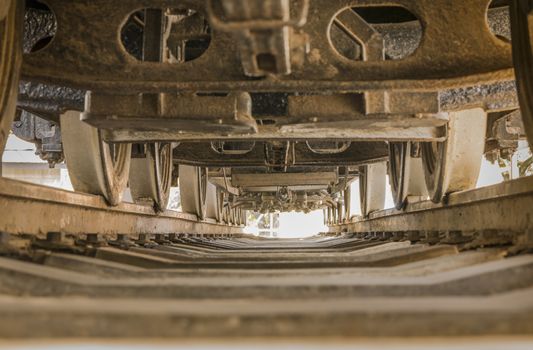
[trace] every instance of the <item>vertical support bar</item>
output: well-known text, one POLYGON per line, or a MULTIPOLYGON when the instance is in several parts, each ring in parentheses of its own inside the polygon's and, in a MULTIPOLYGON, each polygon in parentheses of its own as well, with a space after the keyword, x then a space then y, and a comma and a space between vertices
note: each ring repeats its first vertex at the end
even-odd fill
POLYGON ((351 185, 348 185, 344 191, 344 198, 345 220, 343 220, 347 223, 350 222, 351 214, 351 185))
MULTIPOLYGON (((165 22, 163 10, 159 9, 145 9, 145 20, 143 40, 143 61, 152 62, 161 62, 163 59, 163 41, 165 22)), ((143 105, 148 105, 155 111, 160 112, 160 94, 143 94, 142 101, 143 99, 143 105)))
POLYGON ((164 24, 164 17, 163 10, 159 9, 147 9, 145 12, 145 21, 143 41, 143 61, 154 62, 161 62, 163 58, 163 46, 164 24))

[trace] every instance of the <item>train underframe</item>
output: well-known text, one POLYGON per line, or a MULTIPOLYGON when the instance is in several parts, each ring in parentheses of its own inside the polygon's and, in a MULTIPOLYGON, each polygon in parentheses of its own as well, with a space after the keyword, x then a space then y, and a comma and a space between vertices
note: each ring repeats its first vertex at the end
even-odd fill
POLYGON ((387 178, 398 210, 410 202, 429 199, 439 203, 450 193, 475 188, 483 156, 510 158, 522 138, 533 142, 533 9, 529 1, 447 0, 392 1, 246 0, 165 1, 161 0, 90 1, 76 0, 19 1, 1 0, 0 5, 0 108, 0 151, 10 132, 37 145, 38 154, 52 166, 65 161, 75 190, 104 196, 110 205, 120 205, 127 187, 135 201, 165 211, 171 187, 180 186, 182 211, 228 224, 245 225, 246 211, 276 212, 324 210, 327 225, 350 221, 351 183, 359 178, 361 211, 363 216, 384 208, 387 178))

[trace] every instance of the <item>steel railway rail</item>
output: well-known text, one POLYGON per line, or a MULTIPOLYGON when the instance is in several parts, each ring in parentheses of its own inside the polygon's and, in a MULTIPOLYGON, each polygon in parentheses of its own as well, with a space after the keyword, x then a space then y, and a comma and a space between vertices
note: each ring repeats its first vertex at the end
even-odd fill
POLYGON ((98 196, 66 191, 12 180, 0 177, 0 232, 31 234, 46 234, 50 232, 65 232, 75 234, 97 233, 102 234, 121 234, 130 235, 137 234, 178 233, 219 234, 240 233, 241 229, 235 226, 219 225, 213 220, 207 219, 200 223, 195 215, 169 211, 159 214, 150 207, 139 205, 124 203, 116 207, 109 206, 102 197, 98 196))
POLYGON ((392 209, 371 213, 366 221, 359 218, 352 222, 331 227, 331 232, 374 233, 384 235, 388 237, 402 233, 413 232, 420 232, 426 235, 451 235, 458 239, 460 233, 506 232, 514 236, 522 234, 530 235, 533 228, 533 178, 526 177, 516 180, 506 182, 496 185, 474 190, 453 193, 449 195, 444 202, 436 204, 430 201, 426 201, 409 203, 404 210, 392 209))
POLYGON ((52 189, 0 178, 0 308, 0 337, 11 339, 52 338, 120 338, 217 339, 224 338, 329 339, 371 337, 529 336, 533 335, 533 257, 532 252, 533 178, 525 178, 491 187, 451 195, 446 204, 417 203, 409 205, 405 211, 385 211, 372 214, 370 218, 335 227, 328 233, 302 240, 268 240, 242 234, 240 227, 228 227, 209 222, 196 222, 193 216, 171 213, 155 214, 146 208, 128 204, 110 208, 98 197, 52 189))

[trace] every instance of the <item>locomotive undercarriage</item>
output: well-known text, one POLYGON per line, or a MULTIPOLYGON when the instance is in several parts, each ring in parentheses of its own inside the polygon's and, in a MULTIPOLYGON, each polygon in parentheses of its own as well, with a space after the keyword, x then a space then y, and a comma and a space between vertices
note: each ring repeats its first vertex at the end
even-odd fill
MULTIPOLYGON (((3 111, 2 122, 15 117, 14 133, 38 144, 43 158, 54 164, 65 158, 76 190, 103 195, 110 204, 118 204, 128 182, 136 201, 150 203, 157 210, 165 210, 170 184, 181 185, 183 210, 204 218, 240 224, 245 210, 263 211, 325 210, 328 225, 350 219, 350 184, 359 177, 363 215, 383 208, 385 182, 388 174, 396 206, 402 209, 408 201, 429 198, 439 203, 448 193, 473 187, 483 154, 497 150, 510 150, 531 129, 527 101, 527 71, 521 75, 521 114, 514 79, 508 2, 444 0, 378 2, 337 0, 199 1, 128 0, 119 2, 46 0, 26 2, 25 18, 24 55, 17 114, 3 111), (42 131, 54 127, 53 147, 43 148, 42 131), (497 121, 516 120, 519 115, 525 118, 504 129, 497 121), (36 124, 41 125, 39 130, 26 131, 36 124)), ((23 10, 20 2, 6 1, 13 6, 18 3, 19 23, 23 10)))

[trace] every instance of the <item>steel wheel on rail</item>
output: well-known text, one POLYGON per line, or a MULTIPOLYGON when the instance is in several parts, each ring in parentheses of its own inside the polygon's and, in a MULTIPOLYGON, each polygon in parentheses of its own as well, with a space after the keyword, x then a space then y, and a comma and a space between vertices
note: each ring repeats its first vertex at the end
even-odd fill
POLYGON ((220 191, 213 183, 207 182, 206 206, 206 217, 215 220, 219 223, 222 219, 222 207, 220 201, 220 191))
POLYGON ((226 222, 225 205, 225 191, 217 187, 216 192, 216 197, 218 209, 219 216, 217 220, 218 223, 222 224, 226 222))
POLYGON ((337 212, 338 206, 337 202, 334 202, 332 205, 331 209, 330 224, 332 226, 336 225, 338 222, 338 214, 337 212))
POLYGON ((229 213, 230 211, 230 224, 234 226, 237 225, 238 225, 237 208, 234 208, 230 206, 229 213))
POLYGON ((181 203, 183 212, 196 215, 199 220, 204 220, 206 216, 207 187, 208 183, 208 168, 195 166, 181 165, 179 167, 179 182, 181 203))
POLYGON ((332 211, 330 206, 327 206, 324 210, 324 222, 326 226, 330 226, 331 225, 331 221, 332 211))
POLYGON ((241 226, 242 224, 242 210, 238 208, 235 208, 235 212, 236 222, 235 221, 236 226, 241 226))
POLYGON ((359 167, 359 178, 360 200, 361 212, 363 217, 367 217, 372 212, 384 209, 385 205, 386 182, 387 168, 387 163, 385 162, 370 164, 359 167))
POLYGON ((400 210, 404 208, 410 199, 418 200, 427 198, 427 192, 422 161, 421 157, 414 157, 414 144, 410 142, 402 142, 398 143, 389 143, 389 165, 388 170, 389 178, 393 199, 396 209, 400 210))
POLYGON ((153 205, 155 210, 159 212, 165 211, 168 205, 171 187, 172 178, 173 162, 172 152, 173 148, 171 143, 152 143, 154 144, 138 145, 144 147, 144 157, 131 159, 129 180, 131 193, 134 200, 137 203, 153 205))
POLYGON ((475 188, 479 176, 485 145, 487 118, 485 111, 481 109, 472 109, 463 111, 450 113, 450 119, 447 126, 447 139, 443 142, 434 142, 422 143, 421 148, 426 183, 430 198, 435 203, 441 202, 444 196, 449 193, 475 188))
POLYGON ((522 116, 530 146, 533 148, 533 3, 528 0, 512 0, 510 5, 512 39, 513 57, 517 86, 522 116))
POLYGON ((222 214, 221 223, 225 224, 229 224, 230 223, 229 206, 227 203, 227 199, 228 195, 226 191, 221 191, 220 194, 221 199, 220 197, 221 208, 222 214))
POLYGON ((343 193, 344 205, 344 222, 348 223, 351 219, 351 187, 349 184, 345 189, 343 193))
POLYGON ((0 0, 0 157, 2 155, 12 124, 15 115, 20 69, 22 61, 22 34, 23 12, 24 3, 22 1, 10 0, 0 0))
POLYGON ((240 212, 240 225, 243 226, 247 226, 247 221, 248 211, 246 210, 241 209, 240 212))
POLYGON ((337 203, 337 218, 336 223, 340 225, 343 224, 344 218, 344 205, 343 200, 339 200, 337 203))
POLYGON ((131 144, 110 144, 105 142, 99 130, 81 121, 79 112, 67 112, 61 116, 62 141, 68 170, 73 187, 76 191, 104 196, 109 204, 115 206, 121 203, 124 191, 127 186, 129 176, 131 153, 131 144))

